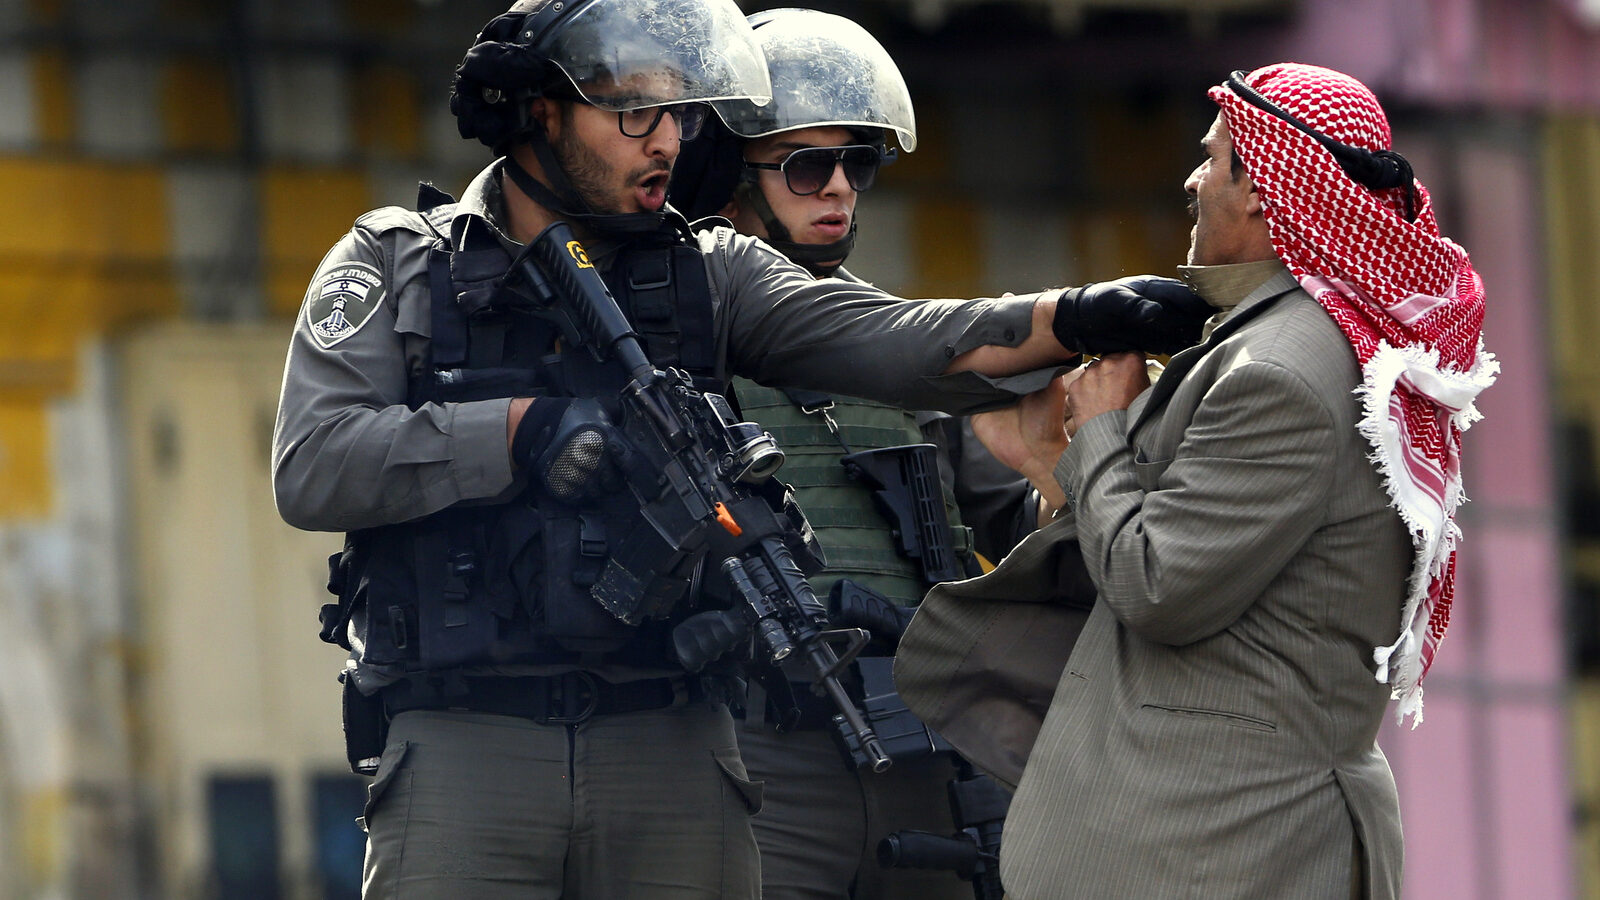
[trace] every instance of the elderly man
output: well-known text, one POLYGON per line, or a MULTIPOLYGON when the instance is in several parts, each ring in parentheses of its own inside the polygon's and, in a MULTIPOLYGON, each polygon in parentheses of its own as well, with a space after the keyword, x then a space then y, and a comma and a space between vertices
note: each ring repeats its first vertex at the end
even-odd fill
POLYGON ((1420 679, 1444 630, 1452 590, 1460 433, 1475 417, 1470 400, 1494 378, 1495 362, 1480 346, 1484 292, 1464 250, 1439 234, 1426 192, 1391 145, 1386 117, 1370 91, 1350 76, 1308 65, 1283 64, 1235 75, 1209 93, 1222 110, 1202 143, 1207 157, 1185 183, 1196 217, 1184 278, 1217 310, 1201 345, 1176 355, 1153 388, 1141 357, 1113 353, 1020 409, 984 419, 994 450, 1058 492, 1067 509, 983 579, 934 590, 903 641, 898 674, 907 700, 964 752, 1013 779, 1026 759, 1005 834, 1002 876, 1010 895, 1025 900, 1053 897, 1398 897, 1403 850, 1396 788, 1375 737, 1391 693, 1401 715, 1420 711, 1420 679), (1085 621, 1069 607, 1091 591, 1070 579, 1084 568, 1097 598, 1085 621), (1008 682, 983 666, 1001 653, 1012 670, 1032 667, 1008 682))

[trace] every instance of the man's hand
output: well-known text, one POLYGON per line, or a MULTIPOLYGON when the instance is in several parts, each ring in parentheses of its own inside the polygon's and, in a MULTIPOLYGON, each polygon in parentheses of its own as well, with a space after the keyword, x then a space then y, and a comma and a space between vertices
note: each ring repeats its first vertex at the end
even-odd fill
POLYGON ((1083 373, 1080 368, 1053 380, 1042 389, 1021 399, 1018 404, 1004 409, 973 415, 970 420, 974 433, 997 460, 1024 475, 1052 507, 1060 508, 1065 502, 1065 495, 1053 475, 1054 466, 1067 445, 1069 432, 1064 421, 1067 387, 1083 373))
POLYGON ((1143 353, 1123 352, 1106 355, 1095 360, 1081 370, 1082 374, 1066 388, 1066 407, 1068 414, 1065 430, 1070 438, 1082 424, 1095 416, 1108 411, 1127 408, 1150 384, 1145 358, 1143 353))
POLYGON ((1133 276, 1106 282, 1094 283, 1064 291, 1057 301, 1051 327, 1062 347, 1082 353, 1099 354, 1136 350, 1169 355, 1198 343, 1203 323, 1216 311, 1179 280, 1152 276, 1133 276))

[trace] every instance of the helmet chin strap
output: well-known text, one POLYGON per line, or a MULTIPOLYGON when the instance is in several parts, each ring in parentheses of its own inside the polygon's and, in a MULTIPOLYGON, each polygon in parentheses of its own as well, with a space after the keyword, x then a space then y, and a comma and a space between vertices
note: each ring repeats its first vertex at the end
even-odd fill
POLYGON ((829 277, 841 266, 853 249, 857 233, 857 223, 853 216, 850 231, 839 240, 825 244, 806 244, 794 242, 788 228, 777 218, 758 183, 751 179, 745 179, 737 190, 738 199, 755 211, 767 231, 767 243, 816 277, 829 277))
POLYGON ((596 213, 588 203, 581 198, 571 184, 555 155, 541 124, 535 120, 523 131, 550 184, 549 188, 533 177, 508 153, 505 157, 504 170, 520 190, 540 205, 564 218, 583 225, 598 234, 621 236, 649 233, 658 230, 665 220, 665 211, 615 214, 596 213))

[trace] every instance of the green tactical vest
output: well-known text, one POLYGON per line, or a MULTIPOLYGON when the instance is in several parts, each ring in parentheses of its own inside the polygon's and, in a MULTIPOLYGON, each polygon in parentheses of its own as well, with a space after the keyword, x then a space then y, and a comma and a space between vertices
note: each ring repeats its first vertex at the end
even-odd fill
MULTIPOLYGON (((759 423, 776 441, 787 457, 776 478, 795 487, 797 500, 813 528, 826 556, 827 569, 809 579, 818 596, 825 599, 836 581, 845 577, 876 591, 900 605, 915 606, 930 586, 923 581, 918 563, 897 553, 888 521, 876 510, 870 490, 850 477, 839 458, 844 454, 841 439, 853 452, 926 442, 912 413, 877 402, 852 398, 836 398, 827 413, 841 429, 838 439, 829 431, 821 414, 805 414, 784 393, 735 376, 732 390, 746 419, 759 423)), ((954 499, 946 488, 945 505, 958 558, 964 561, 971 556, 971 531, 961 526, 954 499)))

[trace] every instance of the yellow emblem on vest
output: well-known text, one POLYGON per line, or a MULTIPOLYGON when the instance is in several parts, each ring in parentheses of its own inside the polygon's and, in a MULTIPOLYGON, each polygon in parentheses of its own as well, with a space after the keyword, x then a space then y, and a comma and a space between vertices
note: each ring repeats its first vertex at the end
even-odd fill
POLYGON ((573 257, 577 265, 581 268, 594 268, 588 258, 585 250, 577 240, 568 241, 566 246, 570 255, 573 257))

